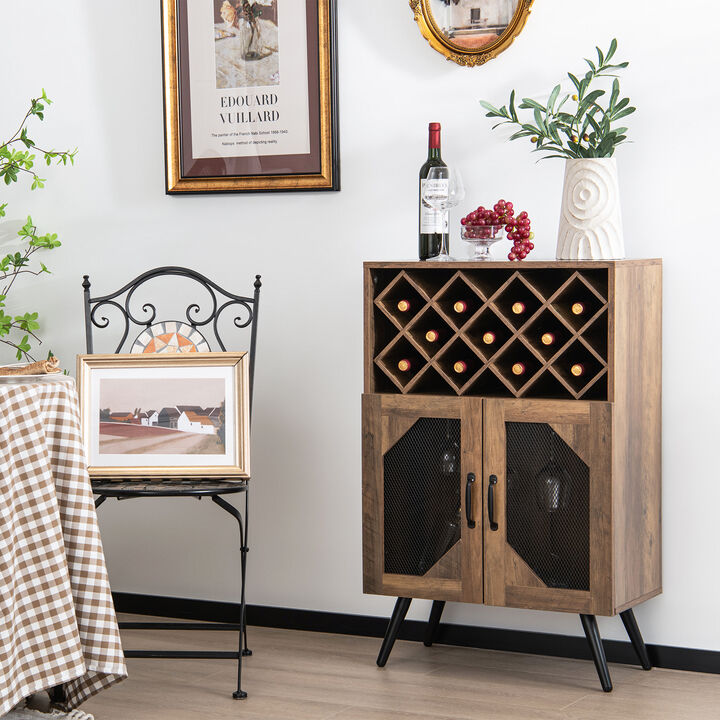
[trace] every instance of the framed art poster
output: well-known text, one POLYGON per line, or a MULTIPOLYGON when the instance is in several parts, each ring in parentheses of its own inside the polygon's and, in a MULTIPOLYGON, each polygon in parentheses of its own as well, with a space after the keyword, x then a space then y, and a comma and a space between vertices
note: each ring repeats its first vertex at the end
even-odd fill
POLYGON ((285 191, 292 190, 339 190, 335 29, 335 0, 162 0, 166 160, 166 188, 168 193, 285 191))
POLYGON ((250 478, 249 434, 248 353, 178 353, 174 354, 153 354, 79 355, 77 366, 82 430, 90 477, 130 478, 211 477, 242 480, 250 478))

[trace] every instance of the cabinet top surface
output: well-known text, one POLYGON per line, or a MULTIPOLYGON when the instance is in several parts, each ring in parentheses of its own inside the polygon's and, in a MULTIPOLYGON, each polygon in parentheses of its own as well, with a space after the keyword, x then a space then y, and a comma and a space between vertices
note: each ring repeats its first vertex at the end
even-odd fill
POLYGON ((635 266, 662 265, 662 258, 645 259, 608 260, 600 261, 511 261, 465 261, 435 262, 411 260, 389 261, 365 261, 363 266, 370 269, 393 268, 406 268, 434 270, 465 269, 477 270, 499 268, 527 269, 550 268, 608 268, 618 266, 635 266))

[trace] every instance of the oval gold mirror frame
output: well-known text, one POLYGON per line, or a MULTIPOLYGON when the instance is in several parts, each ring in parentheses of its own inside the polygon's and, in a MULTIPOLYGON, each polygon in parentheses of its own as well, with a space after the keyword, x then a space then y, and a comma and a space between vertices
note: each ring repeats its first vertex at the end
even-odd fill
POLYGON ((409 4, 414 13, 415 19, 422 34, 433 48, 450 60, 460 65, 470 67, 481 65, 494 58, 510 46, 516 37, 521 33, 530 14, 534 0, 519 0, 514 14, 510 22, 498 38, 479 49, 468 48, 452 42, 439 28, 434 18, 430 5, 431 0, 409 0, 409 4))

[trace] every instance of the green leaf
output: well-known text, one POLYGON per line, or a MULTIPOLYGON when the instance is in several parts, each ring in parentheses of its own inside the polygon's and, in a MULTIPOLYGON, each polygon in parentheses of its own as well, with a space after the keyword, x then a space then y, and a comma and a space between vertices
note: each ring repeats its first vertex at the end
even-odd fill
POLYGON ((556 85, 550 95, 547 105, 548 110, 550 113, 554 112, 554 106, 557 99, 561 90, 561 85, 556 85))
POLYGON ((515 90, 513 89, 510 96, 509 106, 512 119, 516 123, 518 122, 518 118, 515 106, 515 90))
POLYGON ((637 108, 633 107, 629 107, 620 112, 615 114, 613 118, 615 120, 617 120, 623 117, 625 117, 635 112, 637 108))
POLYGON ((520 130, 515 133, 508 138, 511 141, 521 138, 533 136, 534 133, 524 130, 520 130))
POLYGON ((614 55, 617 49, 618 45, 617 39, 614 38, 612 41, 605 57, 605 61, 606 63, 610 61, 614 55))
POLYGON ((520 106, 521 109, 534 109, 538 110, 542 112, 546 112, 546 107, 542 105, 536 101, 530 98, 523 98, 522 102, 520 106))
POLYGON ((495 107, 491 104, 485 101, 481 100, 479 102, 482 107, 488 111, 487 117, 504 117, 504 116, 499 109, 495 107))

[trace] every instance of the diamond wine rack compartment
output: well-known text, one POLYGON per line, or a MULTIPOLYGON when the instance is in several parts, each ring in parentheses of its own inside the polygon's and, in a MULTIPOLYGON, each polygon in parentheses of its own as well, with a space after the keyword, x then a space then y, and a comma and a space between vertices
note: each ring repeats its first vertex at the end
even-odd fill
POLYGON ((609 400, 613 373, 610 358, 613 306, 611 294, 613 263, 494 263, 479 268, 477 263, 454 263, 450 266, 428 267, 427 263, 366 263, 366 316, 369 336, 366 341, 367 388, 368 392, 519 398, 609 400))

